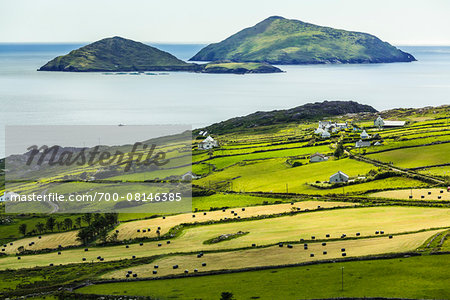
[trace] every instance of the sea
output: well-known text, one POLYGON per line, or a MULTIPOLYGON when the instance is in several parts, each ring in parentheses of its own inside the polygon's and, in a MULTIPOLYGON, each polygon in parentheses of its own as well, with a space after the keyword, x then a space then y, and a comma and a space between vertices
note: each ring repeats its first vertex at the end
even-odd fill
MULTIPOLYGON (((189 125, 196 128, 253 112, 292 108, 307 103, 328 100, 351 100, 371 105, 378 110, 402 107, 412 107, 437 106, 450 103, 450 46, 397 46, 401 49, 414 55, 418 61, 410 63, 329 65, 277 66, 286 72, 273 74, 203 74, 179 72, 153 72, 149 75, 133 74, 110 75, 102 73, 37 72, 38 68, 53 58, 79 48, 82 44, 0 44, 0 157, 4 156, 5 125, 136 125, 169 124, 189 125)), ((205 45, 195 44, 150 44, 185 60, 191 57, 205 45)))

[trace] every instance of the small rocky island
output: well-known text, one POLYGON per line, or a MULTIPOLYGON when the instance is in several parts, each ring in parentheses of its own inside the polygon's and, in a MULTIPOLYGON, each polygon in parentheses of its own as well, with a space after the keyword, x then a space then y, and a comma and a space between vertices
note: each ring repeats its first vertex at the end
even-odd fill
POLYGON ((283 72, 279 69, 266 63, 235 63, 228 61, 213 62, 205 64, 188 63, 175 57, 174 55, 151 46, 138 42, 120 37, 112 37, 103 39, 72 51, 68 55, 59 56, 50 61, 40 68, 38 71, 90 72, 133 72, 156 71, 180 71, 206 73, 233 73, 237 74, 258 73, 272 73, 283 72))
POLYGON ((235 62, 262 62, 279 65, 304 64, 335 64, 342 63, 347 64, 409 62, 417 60, 410 54, 402 51, 370 34, 343 30, 320 26, 296 20, 292 20, 277 16, 272 16, 249 28, 244 29, 220 42, 211 44, 199 51, 190 61, 205 61, 228 60, 235 62))

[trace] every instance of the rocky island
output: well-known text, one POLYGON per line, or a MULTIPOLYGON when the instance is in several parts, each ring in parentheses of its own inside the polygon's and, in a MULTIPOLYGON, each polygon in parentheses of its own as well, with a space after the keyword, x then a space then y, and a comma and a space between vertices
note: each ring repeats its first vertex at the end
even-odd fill
POLYGON ((181 71, 207 73, 233 73, 237 74, 258 73, 270 73, 283 72, 279 69, 266 63, 236 63, 228 61, 213 62, 205 64, 188 63, 180 59, 169 53, 148 45, 138 42, 120 37, 113 37, 100 40, 72 51, 66 55, 56 57, 41 67, 38 71, 92 72, 133 72, 156 71, 181 71))
POLYGON ((412 62, 416 60, 411 54, 404 52, 372 35, 365 33, 342 30, 310 24, 297 20, 290 20, 275 15, 266 19, 252 27, 243 30, 218 43, 211 44, 201 50, 189 60, 199 61, 229 60, 235 62, 262 62, 281 65, 296 64, 368 63, 412 62))

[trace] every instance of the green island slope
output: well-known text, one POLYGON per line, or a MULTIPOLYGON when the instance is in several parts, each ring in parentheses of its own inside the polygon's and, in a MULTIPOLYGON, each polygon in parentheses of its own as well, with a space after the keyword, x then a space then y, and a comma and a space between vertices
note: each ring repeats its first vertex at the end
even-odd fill
POLYGON ((253 26, 242 30, 220 42, 211 44, 199 51, 190 61, 198 61, 231 60, 237 62, 264 62, 272 64, 316 64, 339 63, 376 63, 409 62, 417 60, 411 54, 406 53, 370 34, 336 29, 307 23, 297 20, 291 20, 276 16, 272 16, 253 26))
POLYGON ((177 58, 171 54, 142 43, 120 37, 112 37, 103 39, 87 45, 72 51, 68 55, 59 56, 50 61, 40 68, 39 71, 93 72, 122 72, 165 71, 182 71, 208 73, 231 73, 236 74, 259 73, 275 73, 282 72, 280 69, 265 63, 236 63, 228 61, 213 62, 205 64, 188 63, 177 58))

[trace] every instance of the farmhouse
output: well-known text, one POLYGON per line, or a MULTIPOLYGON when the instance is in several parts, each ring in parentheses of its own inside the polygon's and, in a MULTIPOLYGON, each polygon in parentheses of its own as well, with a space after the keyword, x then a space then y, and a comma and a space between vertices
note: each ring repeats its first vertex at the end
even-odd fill
POLYGON ((317 135, 321 135, 324 131, 322 128, 318 128, 313 132, 317 135))
POLYGON ((181 176, 181 179, 184 181, 191 181, 195 179, 197 179, 200 177, 193 173, 194 172, 188 171, 190 172, 187 172, 181 176))
POLYGON ((314 153, 316 154, 312 154, 310 158, 310 162, 319 162, 328 160, 328 157, 324 155, 319 153, 314 153))
POLYGON ((331 134, 327 131, 325 129, 321 135, 322 138, 330 138, 331 134))
POLYGON ((218 142, 215 140, 210 136, 208 136, 208 137, 198 144, 198 149, 201 149, 206 150, 211 149, 215 147, 218 147, 218 142))
POLYGON ((348 128, 348 124, 347 122, 345 123, 336 123, 336 127, 339 129, 346 129, 348 128))
POLYGON ((344 173, 340 171, 338 171, 338 172, 330 176, 329 182, 332 183, 337 183, 348 182, 349 178, 349 176, 344 173))
POLYGON ((379 127, 400 127, 404 126, 406 122, 404 121, 391 121, 382 119, 379 115, 376 120, 374 122, 374 126, 379 127))
POLYGON ((369 141, 364 141, 360 140, 356 142, 355 146, 356 148, 367 147, 371 146, 371 142, 369 141))
POLYGON ((360 135, 361 139, 366 139, 370 138, 370 137, 366 131, 364 129, 363 131, 360 135))

